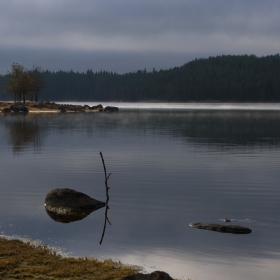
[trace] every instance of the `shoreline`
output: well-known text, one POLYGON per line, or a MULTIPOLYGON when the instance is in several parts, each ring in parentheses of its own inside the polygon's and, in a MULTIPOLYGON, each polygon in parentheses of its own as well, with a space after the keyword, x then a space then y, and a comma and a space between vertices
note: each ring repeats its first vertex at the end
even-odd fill
POLYGON ((133 280, 142 279, 149 280, 152 274, 163 276, 168 275, 168 278, 155 277, 158 279, 175 279, 170 277, 167 273, 161 272, 154 272, 150 274, 143 274, 144 269, 136 265, 125 264, 119 261, 110 259, 102 260, 90 257, 77 257, 71 256, 57 248, 44 244, 39 240, 37 240, 15 236, 8 236, 0 235, 0 279, 30 279, 36 278, 45 280, 50 279, 80 280, 84 279, 91 280, 120 280, 128 278, 133 280))
POLYGON ((18 237, 6 237, 0 236, 0 279, 29 279, 33 278, 48 279, 69 279, 67 280, 86 279, 90 280, 93 279, 97 280, 114 279, 119 280, 129 275, 136 274, 141 270, 140 267, 124 264, 120 262, 108 259, 104 260, 100 260, 93 258, 72 257, 55 250, 57 249, 46 245, 42 245, 39 240, 26 239, 18 237))
POLYGON ((12 113, 16 112, 16 113, 20 112, 25 113, 66 113, 73 112, 78 113, 101 112, 119 112, 119 107, 109 106, 104 107, 100 104, 93 106, 86 105, 62 104, 57 103, 53 102, 31 102, 29 101, 25 103, 19 102, 15 103, 12 101, 3 102, 5 101, 0 101, 0 113, 12 113))
MULTIPOLYGON (((30 113, 52 113, 83 112, 116 112, 120 110, 151 110, 156 111, 161 110, 200 111, 198 110, 209 111, 269 111, 280 112, 280 103, 265 103, 261 102, 250 103, 246 102, 240 103, 200 102, 191 102, 187 103, 169 102, 170 103, 162 102, 134 102, 100 101, 66 101, 66 105, 63 101, 51 102, 31 102, 27 101, 25 105, 30 113), (63 107, 67 107, 65 111, 61 111, 63 107), (100 103, 101 103, 105 106, 103 107, 100 103)), ((15 103, 11 101, 0 101, 0 114, 6 113, 2 110, 6 108, 8 114, 10 106, 15 103)), ((22 103, 17 103, 22 105, 22 103)))

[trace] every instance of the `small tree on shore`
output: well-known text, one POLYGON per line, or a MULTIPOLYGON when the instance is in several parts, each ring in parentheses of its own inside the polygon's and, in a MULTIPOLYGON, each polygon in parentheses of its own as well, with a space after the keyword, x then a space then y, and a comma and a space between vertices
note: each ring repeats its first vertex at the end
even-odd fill
MULTIPOLYGON (((39 89, 42 82, 41 83, 40 78, 38 83, 38 78, 34 79, 30 72, 29 72, 21 65, 17 63, 13 63, 11 67, 11 71, 8 71, 4 78, 4 91, 9 94, 13 93, 14 95, 14 102, 21 101, 22 99, 24 104, 26 99, 26 94, 31 96, 31 100, 33 99, 33 95, 36 91, 37 88, 37 92, 38 90, 38 86, 36 87, 36 83, 39 84, 39 89)), ((37 100, 38 98, 38 92, 37 93, 37 100)))
POLYGON ((17 97, 18 99, 17 92, 14 91, 14 85, 17 79, 20 75, 24 73, 24 67, 21 65, 17 63, 13 63, 11 67, 12 68, 11 71, 8 71, 3 80, 4 80, 4 92, 8 94, 14 93, 14 100, 16 103, 17 97))

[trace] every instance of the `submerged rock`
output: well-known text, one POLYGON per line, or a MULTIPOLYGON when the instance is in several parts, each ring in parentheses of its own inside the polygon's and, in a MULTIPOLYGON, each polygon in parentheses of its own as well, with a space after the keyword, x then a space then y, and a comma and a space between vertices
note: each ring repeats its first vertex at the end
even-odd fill
POLYGON ((237 225, 223 225, 211 223, 190 223, 189 226, 195 228, 213 231, 216 231, 224 233, 243 234, 248 234, 252 232, 253 231, 249 228, 244 227, 237 225))
POLYGON ((160 271, 155 271, 150 274, 144 274, 140 273, 132 275, 127 276, 121 279, 122 280, 173 280, 166 272, 160 271))
POLYGON ((106 205, 105 203, 92 198, 85 194, 71 189, 66 188, 64 189, 58 188, 53 190, 48 193, 45 199, 45 206, 48 211, 59 213, 70 213, 74 210, 81 209, 91 209, 96 210, 106 205))

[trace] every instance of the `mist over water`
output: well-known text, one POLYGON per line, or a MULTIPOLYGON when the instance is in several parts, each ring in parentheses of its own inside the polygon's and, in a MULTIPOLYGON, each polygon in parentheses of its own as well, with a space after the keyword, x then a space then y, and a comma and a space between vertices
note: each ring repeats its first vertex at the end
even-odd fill
POLYGON ((197 102, 189 103, 170 103, 152 102, 146 103, 138 102, 140 103, 134 102, 104 102, 100 101, 92 102, 66 102, 56 102, 59 103, 71 104, 82 105, 87 104, 91 106, 98 105, 96 104, 101 104, 105 107, 106 106, 114 106, 125 109, 136 109, 147 110, 152 109, 185 110, 255 110, 273 110, 280 111, 280 103, 195 103, 197 102))
MULTIPOLYGON (((149 108, 152 104, 131 104, 134 108, 118 103, 107 103, 121 108, 120 113, 112 114, 97 113, 81 114, 77 113, 57 114, 0 115, 1 189, 0 218, 0 233, 6 235, 18 235, 41 240, 45 243, 63 248, 74 255, 117 259, 124 262, 144 266, 146 271, 163 270, 175 277, 198 279, 265 279, 275 280, 279 278, 280 243, 279 239, 280 159, 280 110, 276 109, 225 109, 221 110, 211 109, 203 110, 196 108, 149 108), (99 200, 106 200, 102 162, 99 155, 100 150, 104 155, 107 171, 112 173, 109 180, 110 192, 110 209, 108 215, 112 225, 108 225, 102 245, 98 245, 104 224, 104 209, 97 210, 81 220, 66 224, 55 222, 46 212, 43 205, 46 194, 53 188, 71 188, 85 193, 99 200), (251 228, 253 233, 246 235, 224 234, 190 228, 189 222, 211 222, 220 223, 219 218, 233 219, 232 223, 251 228)), ((277 108, 277 104, 264 105, 277 108)), ((104 107, 108 104, 100 102, 104 107)))

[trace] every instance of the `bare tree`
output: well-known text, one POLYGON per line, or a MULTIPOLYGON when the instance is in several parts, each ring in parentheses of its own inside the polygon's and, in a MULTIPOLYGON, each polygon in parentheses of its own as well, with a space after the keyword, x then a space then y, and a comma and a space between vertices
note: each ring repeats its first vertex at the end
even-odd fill
POLYGON ((41 66, 37 66, 33 65, 33 69, 30 73, 33 79, 35 85, 35 89, 34 93, 35 101, 38 102, 39 98, 39 94, 42 89, 46 87, 46 84, 43 78, 43 74, 42 71, 41 66))

